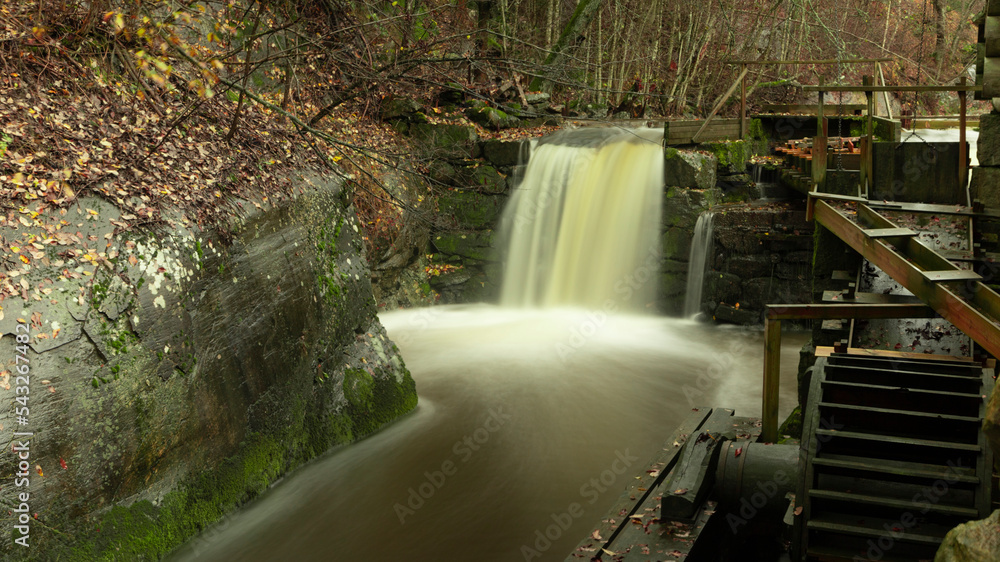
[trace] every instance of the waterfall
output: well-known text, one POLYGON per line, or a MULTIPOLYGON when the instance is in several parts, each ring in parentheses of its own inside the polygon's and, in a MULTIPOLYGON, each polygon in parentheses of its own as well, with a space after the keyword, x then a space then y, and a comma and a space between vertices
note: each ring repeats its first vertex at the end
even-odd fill
POLYGON ((684 311, 684 317, 692 317, 700 312, 705 273, 709 259, 713 253, 712 242, 714 212, 704 212, 698 218, 696 224, 690 252, 684 311))
POLYGON ((505 248, 505 266, 500 302, 506 306, 582 306, 615 310, 642 310, 655 298, 661 252, 659 237, 663 180, 662 129, 587 128, 560 132, 540 140, 533 150, 521 181, 504 210, 500 224, 501 247, 505 248))

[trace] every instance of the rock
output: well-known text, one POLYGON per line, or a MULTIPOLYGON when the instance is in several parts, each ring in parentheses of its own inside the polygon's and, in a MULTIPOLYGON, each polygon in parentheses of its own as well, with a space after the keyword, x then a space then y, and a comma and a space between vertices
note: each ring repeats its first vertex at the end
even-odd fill
MULTIPOLYGON (((404 120, 409 120, 422 110, 422 106, 414 99, 392 96, 383 101, 380 113, 380 117, 383 121, 404 120)), ((415 121, 426 121, 426 115, 421 118, 416 118, 415 121)))
POLYGON ((687 262, 689 259, 693 233, 690 229, 675 227, 667 229, 662 238, 662 247, 664 255, 669 257, 676 261, 687 262))
POLYGON ((438 209, 440 215, 454 217, 458 228, 465 229, 473 229, 494 228, 506 201, 506 197, 484 194, 470 190, 449 190, 438 195, 438 209))
POLYGON ((485 106, 477 108, 469 108, 464 113, 470 120, 484 127, 496 130, 518 126, 519 120, 515 117, 499 109, 493 107, 485 106))
POLYGON ((935 555, 934 562, 978 562, 1000 560, 1000 510, 996 510, 986 519, 968 522, 960 525, 948 532, 935 555))
POLYGON ((702 189, 709 189, 715 187, 716 181, 716 160, 714 156, 688 151, 682 151, 669 147, 665 152, 664 159, 665 185, 702 189))
POLYGON ((525 158, 527 161, 530 143, 519 141, 486 140, 482 144, 482 149, 483 157, 493 165, 500 168, 512 167, 518 165, 521 155, 523 149, 525 153, 525 158))
POLYGON ((730 273, 723 273, 715 271, 708 271, 705 275, 703 294, 703 300, 715 303, 724 303, 735 304, 739 302, 742 290, 741 287, 741 277, 730 273))
POLYGON ((541 92, 526 92, 524 96, 528 104, 533 105, 539 105, 546 104, 550 100, 551 96, 549 93, 541 92))
POLYGON ((439 124, 417 123, 410 126, 410 134, 418 146, 423 147, 429 157, 450 160, 461 160, 479 157, 478 135, 474 127, 452 124, 439 124))
POLYGON ((747 163, 751 155, 748 144, 741 140, 731 141, 706 142, 698 145, 698 149, 709 153, 715 156, 717 160, 717 173, 721 176, 737 174, 744 174, 747 170, 747 163))
POLYGON ((716 321, 741 325, 753 325, 761 323, 761 319, 760 312, 735 307, 731 305, 722 303, 718 305, 714 311, 713 316, 716 321))
POLYGON ((770 275, 773 270, 773 265, 769 256, 762 254, 751 255, 737 254, 732 254, 725 260, 724 271, 739 275, 745 278, 763 277, 770 275))
POLYGON ((493 231, 485 231, 449 232, 433 236, 431 242, 438 251, 446 255, 486 262, 494 262, 499 261, 499 254, 493 243, 493 231))
POLYGON ((463 166, 441 160, 433 160, 428 167, 428 175, 435 182, 465 190, 474 190, 482 193, 495 194, 505 193, 507 189, 507 179, 497 171, 494 167, 486 165, 463 166))
POLYGON ((979 127, 980 127, 977 145, 977 151, 979 166, 1000 166, 1000 113, 994 112, 980 115, 979 127))
MULTIPOLYGON (((101 249, 121 256, 93 277, 59 277, 64 268, 33 262, 32 274, 58 281, 46 304, 58 298, 62 316, 27 303, 58 346, 40 350, 31 357, 32 372, 51 386, 52 401, 37 395, 31 408, 32 427, 58 431, 58 438, 39 437, 31 441, 31 464, 45 467, 44 486, 59 492, 32 494, 31 507, 62 533, 57 541, 32 535, 32 560, 155 559, 261 493, 283 475, 334 446, 349 443, 375 431, 416 406, 415 384, 378 320, 355 210, 346 205, 339 182, 315 172, 289 173, 292 198, 246 203, 224 233, 196 226, 198 217, 187 217, 153 235, 141 232, 112 232, 106 218, 80 222, 81 239, 101 239, 101 249), (57 317, 62 327, 57 337, 49 326, 57 317)), ((0 322, 1 343, 12 356, 16 315, 12 309, 0 322)), ((17 506, 15 486, 1 487, 0 502, 17 506)), ((13 475, 15 457, 7 454, 0 462, 0 470, 13 475)), ((102 200, 83 196, 81 207, 102 210, 102 200)), ((20 235, 2 227, 7 240, 20 235)), ((51 395, 42 385, 32 391, 51 395)))

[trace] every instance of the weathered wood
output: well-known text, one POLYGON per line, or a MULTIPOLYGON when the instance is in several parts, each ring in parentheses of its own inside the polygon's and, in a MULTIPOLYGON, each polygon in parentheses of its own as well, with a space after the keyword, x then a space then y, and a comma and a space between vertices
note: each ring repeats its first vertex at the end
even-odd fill
POLYGON ((722 433, 732 433, 732 410, 715 409, 696 434, 694 439, 689 439, 685 445, 680 459, 661 487, 661 519, 692 522, 710 490, 720 444, 724 439, 722 433))
MULTIPOLYGON (((763 106, 763 112, 797 113, 795 114, 815 115, 818 110, 818 105, 810 104, 767 104, 763 106)), ((856 112, 866 110, 865 104, 841 104, 834 107, 836 111, 835 115, 850 115, 856 112)))
MULTIPOLYGON (((873 165, 871 148, 874 142, 873 129, 874 97, 872 92, 866 92, 867 108, 866 131, 866 135, 868 151, 862 150, 862 181, 859 187, 862 191, 860 194, 867 198, 870 192, 871 178, 871 174, 873 165)), ((863 81, 864 85, 869 86, 873 85, 874 79, 869 76, 864 76, 863 81)))
POLYGON ((765 346, 762 401, 762 426, 761 441, 772 443, 777 442, 779 394, 780 388, 781 320, 765 317, 765 328, 764 332, 765 346))
MULTIPOLYGON (((887 117, 891 120, 893 117, 892 113, 892 109, 888 95, 888 92, 882 92, 884 101, 886 107, 886 111, 887 117)), ((883 71, 880 62, 877 62, 876 65, 877 70, 882 86, 886 85, 883 71)))
POLYGON ((702 126, 692 139, 695 143, 698 141, 702 132, 708 125, 722 106, 729 98, 734 93, 736 88, 747 74, 748 68, 744 66, 743 70, 727 91, 719 100, 702 126))
POLYGON ((887 62, 891 62, 895 59, 889 58, 860 58, 858 59, 804 59, 782 60, 741 60, 727 61, 727 64, 736 64, 745 65, 754 64, 777 65, 806 64, 847 64, 864 63, 887 62))
POLYGON ((917 232, 908 228, 873 228, 864 230, 865 234, 871 238, 884 238, 904 236, 918 236, 917 232))
POLYGON ((741 83, 741 93, 740 116, 740 139, 745 139, 747 134, 747 128, 746 117, 747 113, 746 96, 746 86, 747 66, 743 65, 741 74, 742 78, 741 83))
MULTIPOLYGON (((838 319, 883 319, 906 318, 931 318, 939 316, 936 312, 925 304, 921 303, 888 303, 866 304, 840 303, 835 304, 765 305, 765 318, 777 321, 794 319, 803 320, 838 319)), ((765 324, 765 338, 767 337, 765 324)))
POLYGON ((880 86, 876 85, 864 86, 837 86, 833 85, 829 86, 817 85, 819 86, 802 86, 802 90, 808 92, 941 92, 978 91, 983 88, 975 85, 957 86, 952 86, 918 85, 914 86, 902 85, 880 86))
POLYGON ((652 461, 648 471, 638 471, 635 478, 629 480, 629 484, 625 491, 607 512, 613 516, 603 518, 595 524, 570 555, 566 561, 579 561, 578 555, 584 552, 587 559, 600 553, 601 549, 611 544, 625 526, 630 524, 629 519, 663 481, 679 460, 684 445, 691 436, 701 428, 713 410, 709 408, 695 408, 666 441, 662 449, 652 461))
MULTIPOLYGON (((992 319, 1000 317, 1000 296, 982 282, 969 281, 972 304, 967 302, 956 293, 959 288, 952 288, 946 283, 927 283, 922 270, 944 270, 948 268, 926 263, 929 257, 935 254, 913 238, 909 239, 907 253, 909 260, 879 240, 873 240, 864 235, 863 229, 842 213, 823 201, 814 201, 814 218, 864 257, 883 270, 897 282, 920 298, 945 318, 995 356, 1000 356, 1000 326, 992 319), (913 249, 923 247, 922 255, 915 255, 913 249)), ((938 256, 938 261, 951 264, 938 256)), ((958 269, 952 265, 951 269, 958 269)))
MULTIPOLYGON (((967 197, 967 204, 971 205, 970 196, 967 189, 968 183, 968 160, 966 138, 967 92, 959 92, 960 108, 959 137, 959 180, 958 184, 960 189, 966 191, 967 197)), ((962 86, 966 85, 966 78, 961 76, 960 83, 962 86)))

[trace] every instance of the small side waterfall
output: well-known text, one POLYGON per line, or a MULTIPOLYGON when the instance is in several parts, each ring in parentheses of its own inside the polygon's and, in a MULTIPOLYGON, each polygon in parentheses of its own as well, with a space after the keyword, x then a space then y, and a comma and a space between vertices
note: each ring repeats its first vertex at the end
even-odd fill
POLYGON ((663 182, 662 129, 586 128, 558 133, 542 139, 533 150, 522 180, 505 208, 501 223, 501 243, 505 250, 506 263, 500 302, 506 306, 580 306, 641 311, 655 297, 661 251, 659 236, 663 182))
POLYGON ((713 252, 713 234, 714 212, 704 212, 699 217, 696 224, 690 252, 684 311, 684 317, 691 317, 701 312, 701 305, 705 274, 709 259, 713 252))

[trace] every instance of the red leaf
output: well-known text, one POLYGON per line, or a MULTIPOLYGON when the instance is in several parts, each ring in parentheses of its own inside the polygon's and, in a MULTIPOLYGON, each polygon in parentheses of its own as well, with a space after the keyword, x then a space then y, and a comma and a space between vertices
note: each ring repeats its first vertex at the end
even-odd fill
POLYGON ((59 461, 60 463, 60 464, 63 469, 67 469, 68 468, 66 463, 61 457, 59 461))

